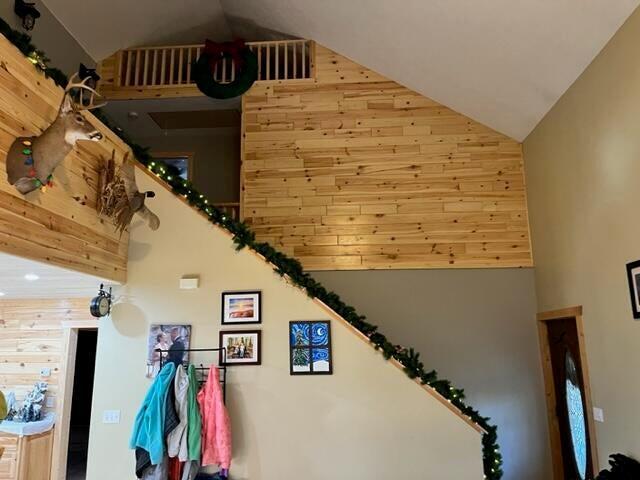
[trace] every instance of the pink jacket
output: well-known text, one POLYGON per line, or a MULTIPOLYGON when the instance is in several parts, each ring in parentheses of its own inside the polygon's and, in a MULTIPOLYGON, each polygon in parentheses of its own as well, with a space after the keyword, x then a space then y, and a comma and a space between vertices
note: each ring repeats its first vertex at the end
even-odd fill
POLYGON ((213 364, 209 371, 208 379, 198 394, 197 399, 202 417, 202 466, 217 465, 224 469, 229 469, 232 455, 230 420, 225 406, 219 378, 218 368, 213 364))

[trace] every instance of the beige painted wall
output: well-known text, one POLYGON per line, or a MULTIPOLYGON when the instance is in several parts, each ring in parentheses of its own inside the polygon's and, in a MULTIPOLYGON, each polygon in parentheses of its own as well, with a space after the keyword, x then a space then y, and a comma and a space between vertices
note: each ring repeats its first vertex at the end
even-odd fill
POLYGON ((626 263, 640 258, 640 224, 637 220, 640 167, 640 60, 637 53, 640 40, 640 12, 636 11, 584 73, 566 93, 524 143, 525 160, 536 272, 538 307, 540 311, 583 304, 587 354, 589 363, 594 405, 604 409, 605 423, 596 423, 600 462, 603 467, 610 452, 622 452, 640 457, 640 417, 637 412, 640 401, 640 384, 637 380, 637 371, 640 366, 640 323, 632 318, 625 268, 626 263))
POLYGON ((535 322, 536 302, 533 269, 448 269, 444 270, 411 270, 314 272, 314 276, 329 289, 340 293, 341 297, 381 329, 392 342, 414 347, 421 355, 427 369, 435 368, 441 376, 464 388, 469 402, 498 426, 498 440, 504 459, 504 480, 538 480, 550 478, 551 467, 543 383, 535 322))
POLYGON ((217 203, 238 202, 240 197, 240 131, 236 128, 220 128, 216 129, 202 129, 180 130, 163 135, 136 138, 139 143, 150 148, 152 152, 194 152, 194 168, 192 180, 197 189, 208 197, 210 201, 217 203))
POLYGON ((288 321, 329 318, 325 312, 300 291, 284 282, 270 268, 248 251, 236 253, 228 236, 210 224, 143 174, 138 174, 141 189, 155 189, 158 195, 150 204, 163 221, 156 234, 137 224, 132 229, 128 284, 117 291, 118 299, 111 318, 102 319, 99 337, 89 457, 88 479, 103 480, 133 478, 134 456, 127 446, 133 420, 150 382, 144 378, 147 333, 150 323, 191 323, 193 347, 217 346, 221 290, 261 289, 263 293, 263 350, 262 367, 234 367, 229 373, 228 403, 233 424, 234 458, 232 470, 235 479, 267 480, 299 478, 312 479, 430 478, 463 480, 483 478, 480 435, 336 320, 332 321, 335 374, 322 377, 290 377, 288 369, 288 321), (186 273, 201 275, 201 289, 193 291, 179 291, 178 279, 186 273), (102 412, 108 409, 121 410, 121 424, 101 424, 102 412))

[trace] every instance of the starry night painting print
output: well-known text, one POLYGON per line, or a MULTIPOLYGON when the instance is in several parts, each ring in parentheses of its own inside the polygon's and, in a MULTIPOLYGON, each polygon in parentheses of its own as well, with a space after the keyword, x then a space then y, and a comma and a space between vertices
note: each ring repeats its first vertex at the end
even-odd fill
POLYGON ((290 371, 291 375, 332 374, 333 368, 331 354, 331 330, 329 321, 292 321, 290 324, 289 335, 290 357, 290 371))

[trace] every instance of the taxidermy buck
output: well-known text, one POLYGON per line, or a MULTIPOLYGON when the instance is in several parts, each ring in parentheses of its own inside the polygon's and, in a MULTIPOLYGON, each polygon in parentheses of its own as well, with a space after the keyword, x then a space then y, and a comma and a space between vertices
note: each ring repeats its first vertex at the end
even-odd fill
POLYGON ((105 104, 94 105, 94 97, 101 97, 95 90, 86 84, 92 77, 86 77, 83 81, 77 82, 78 74, 74 74, 67 87, 56 119, 41 135, 33 137, 20 137, 16 139, 10 148, 7 156, 6 165, 9 183, 15 186, 18 191, 23 195, 50 184, 53 172, 73 148, 78 140, 85 140, 98 141, 104 137, 86 120, 81 111, 97 108, 105 104), (85 91, 90 94, 87 102, 83 95, 85 91), (74 88, 79 91, 74 93, 74 88))

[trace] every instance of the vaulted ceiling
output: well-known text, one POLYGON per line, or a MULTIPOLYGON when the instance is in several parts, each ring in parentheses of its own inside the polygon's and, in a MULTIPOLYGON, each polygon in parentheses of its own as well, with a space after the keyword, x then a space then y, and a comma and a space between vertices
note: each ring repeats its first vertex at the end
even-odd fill
POLYGON ((640 0, 483 0, 156 0, 84 0, 71 6, 67 0, 43 0, 46 4, 91 55, 98 60, 120 48, 169 42, 201 42, 204 38, 223 39, 235 35, 264 39, 291 36, 310 38, 425 95, 519 140, 523 140, 598 53, 637 6, 640 0))

